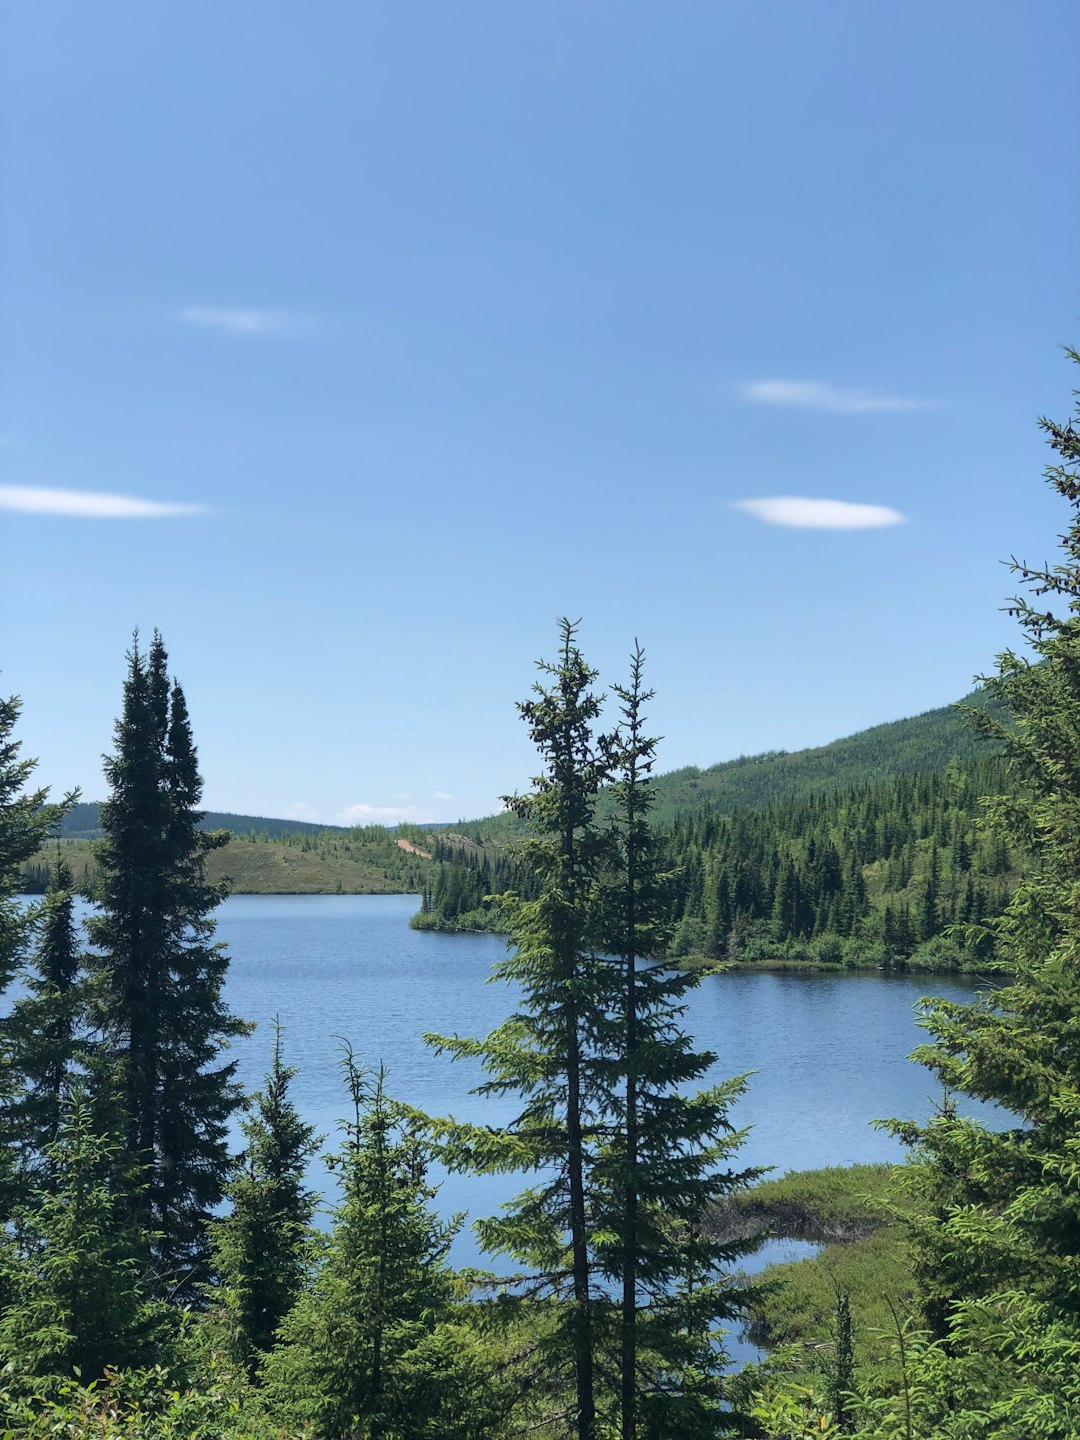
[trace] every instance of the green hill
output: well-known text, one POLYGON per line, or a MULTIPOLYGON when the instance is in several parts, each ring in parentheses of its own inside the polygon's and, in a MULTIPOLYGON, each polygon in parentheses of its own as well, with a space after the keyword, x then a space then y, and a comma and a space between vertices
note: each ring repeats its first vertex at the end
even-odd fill
MULTIPOLYGON (((792 752, 774 751, 717 763, 706 768, 686 767, 656 776, 654 819, 661 828, 705 812, 725 814, 782 801, 791 801, 901 775, 942 772, 952 760, 969 761, 985 754, 985 744, 973 730, 958 705, 948 705, 909 718, 881 724, 822 746, 792 752)), ((520 822, 512 814, 504 813, 454 827, 475 839, 504 840, 521 831, 520 822)), ((984 709, 988 703, 985 693, 977 690, 958 703, 984 709)))
MULTIPOLYGON (((980 797, 1008 787, 1006 764, 970 727, 960 709, 948 707, 858 733, 831 745, 792 753, 746 757, 704 770, 689 768, 658 776, 655 815, 672 875, 673 955, 694 960, 904 966, 945 969, 984 964, 991 958, 973 930, 967 942, 952 927, 974 925, 1000 911, 1026 862, 983 829, 980 797)), ((501 929, 505 919, 496 897, 507 890, 528 896, 532 879, 515 861, 513 841, 522 827, 509 814, 462 827, 469 841, 446 831, 435 840, 436 877, 413 924, 419 929, 501 929)), ((983 706, 987 699, 976 692, 966 703, 983 706)))
MULTIPOLYGON (((334 830, 318 829, 276 835, 235 834, 228 844, 209 853, 206 860, 206 876, 213 884, 227 879, 235 894, 336 894, 421 893, 432 884, 433 863, 422 832, 410 826, 394 831, 378 826, 334 830)), ((60 839, 76 885, 91 895, 97 878, 96 844, 90 839, 60 839)), ((55 842, 45 847, 23 869, 23 884, 27 891, 41 893, 55 855, 55 842)))

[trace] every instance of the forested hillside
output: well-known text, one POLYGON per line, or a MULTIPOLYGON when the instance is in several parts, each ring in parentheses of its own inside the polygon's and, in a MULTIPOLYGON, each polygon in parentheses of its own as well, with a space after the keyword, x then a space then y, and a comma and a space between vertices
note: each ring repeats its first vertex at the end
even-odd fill
MULTIPOLYGON (((1003 762, 989 750, 956 706, 864 732, 822 749, 734 762, 705 772, 680 771, 657 777, 657 828, 665 846, 675 929, 670 954, 686 959, 783 960, 952 968, 986 961, 985 945, 944 935, 955 924, 973 924, 999 912, 1022 870, 1022 859, 981 826, 981 797, 1001 791, 1008 782, 1003 762)), ((505 917, 496 897, 509 890, 528 895, 528 879, 514 863, 515 837, 500 818, 437 837, 433 852, 440 867, 415 923, 420 929, 501 928, 505 917)))
MULTIPOLYGON (((976 690, 959 703, 931 710, 913 717, 881 724, 822 746, 791 752, 769 752, 737 758, 701 769, 690 766, 655 776, 655 822, 662 827, 700 812, 727 813, 746 807, 760 807, 776 800, 788 801, 899 775, 942 771, 953 760, 975 759, 985 751, 985 744, 965 716, 965 707, 998 710, 984 691, 976 690)), ((456 827, 472 838, 497 841, 523 832, 520 821, 510 811, 456 827)), ((598 807, 600 815, 611 815, 611 796, 602 793, 598 807)))

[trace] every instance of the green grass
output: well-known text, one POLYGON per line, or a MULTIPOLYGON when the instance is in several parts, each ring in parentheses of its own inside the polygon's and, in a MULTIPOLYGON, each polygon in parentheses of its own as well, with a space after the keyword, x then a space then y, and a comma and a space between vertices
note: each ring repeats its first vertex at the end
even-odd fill
POLYGON ((821 1352, 831 1344, 838 1289, 849 1293, 859 1362, 876 1366, 890 1354, 891 1302, 901 1313, 910 1307, 913 1285, 904 1224, 889 1208, 905 1200, 901 1182, 905 1166, 881 1164, 801 1171, 763 1182, 724 1203, 711 1220, 721 1234, 739 1237, 757 1234, 822 1242, 822 1249, 812 1258, 768 1266, 748 1310, 749 1338, 765 1348, 792 1347, 804 1356, 807 1373, 818 1370, 821 1352))
MULTIPOLYGON (((393 832, 364 830, 359 832, 339 831, 271 839, 236 837, 206 857, 206 877, 212 883, 228 881, 234 894, 367 894, 418 893, 430 882, 433 866, 429 858, 401 849, 393 832)), ((98 871, 95 843, 85 840, 61 841, 76 887, 92 891, 98 871)), ((55 844, 41 850, 24 868, 24 885, 40 892, 47 870, 55 858, 55 844)))

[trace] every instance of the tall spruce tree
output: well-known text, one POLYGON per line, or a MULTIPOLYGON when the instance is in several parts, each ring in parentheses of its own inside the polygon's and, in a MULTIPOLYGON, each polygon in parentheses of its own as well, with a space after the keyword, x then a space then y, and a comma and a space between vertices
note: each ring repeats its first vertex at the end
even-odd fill
POLYGON ((1040 422, 1059 460, 1044 473, 1073 511, 1057 566, 1011 565, 1031 595, 1010 602, 1035 660, 1007 650, 988 684, 1011 718, 1003 724, 981 711, 971 718, 1007 752, 1016 789, 990 806, 990 818, 1004 840, 1029 854, 1032 868, 1000 919, 990 923, 995 951, 1006 981, 971 1004, 931 1001, 924 1021, 934 1040, 917 1053, 951 1091, 997 1102, 1018 1119, 1000 1132, 960 1116, 950 1103, 927 1127, 897 1126, 919 1149, 928 1218, 919 1232, 919 1263, 929 1321, 943 1340, 948 1363, 936 1371, 938 1386, 923 1386, 937 1401, 934 1435, 992 1434, 1000 1440, 1064 1440, 1077 1434, 1080 1407, 1080 864, 1080 404, 1071 423, 1040 422))
POLYGON ((205 882, 204 857, 226 837, 199 831, 201 786, 185 699, 179 684, 170 686, 165 647, 156 632, 146 657, 132 644, 113 754, 104 759, 110 794, 101 811, 99 914, 89 922, 97 1015, 110 1065, 102 1083, 114 1093, 137 1216, 161 1291, 194 1293, 207 1257, 206 1221, 221 1198, 229 1167, 226 1139, 229 1118, 242 1103, 234 1062, 221 1057, 231 1041, 249 1028, 229 1012, 221 997, 228 961, 224 947, 214 942, 213 912, 226 890, 205 882))
POLYGON ((712 1437, 725 1427, 721 1379, 727 1359, 713 1330, 719 1320, 735 1318, 746 1296, 727 1274, 740 1248, 721 1240, 703 1223, 711 1205, 761 1172, 731 1170, 729 1160, 743 1138, 731 1125, 727 1112, 745 1085, 741 1077, 691 1093, 718 1057, 695 1048, 682 1026, 685 996, 699 982, 695 973, 673 970, 659 962, 669 945, 672 878, 663 871, 663 845, 648 823, 654 800, 650 779, 657 741, 646 734, 643 710, 654 693, 643 688, 643 650, 635 645, 629 686, 613 686, 623 717, 608 749, 614 807, 603 939, 620 972, 609 989, 608 1015, 598 1036, 607 1080, 611 1136, 600 1146, 594 1176, 597 1269, 619 1290, 618 1379, 604 1390, 619 1397, 618 1427, 622 1440, 712 1437))
POLYGON ((530 793, 506 798, 533 834, 521 844, 519 861, 537 882, 538 896, 511 906, 511 954, 494 968, 496 976, 521 987, 519 1010, 483 1040, 430 1036, 431 1043, 455 1056, 479 1057, 489 1074, 478 1094, 520 1094, 525 1102, 517 1119, 503 1130, 443 1122, 444 1157, 453 1168, 539 1172, 538 1184, 519 1195, 499 1217, 475 1222, 482 1247, 527 1267, 532 1275, 518 1298, 529 1304, 547 1295, 560 1301, 550 1316, 551 1328, 537 1356, 556 1377, 568 1359, 572 1399, 567 1418, 568 1431, 583 1440, 596 1440, 595 1321, 596 1300, 590 1243, 595 1222, 590 1206, 590 1179, 603 1107, 596 1039, 602 1024, 611 968, 598 961, 600 877, 606 842, 595 818, 596 795, 607 774, 603 752, 592 733, 601 705, 593 686, 596 676, 577 648, 575 623, 562 621, 559 660, 538 667, 550 683, 534 685, 535 698, 518 705, 544 763, 530 793))
POLYGON ((272 1348, 277 1330, 298 1297, 306 1276, 309 1229, 318 1197, 303 1183, 307 1165, 319 1146, 313 1127, 302 1122, 288 1091, 296 1071, 283 1063, 281 1026, 276 1024, 272 1064, 261 1091, 252 1100, 253 1113, 241 1123, 247 1144, 226 1192, 232 1211, 214 1225, 214 1268, 220 1278, 210 1297, 223 1306, 239 1357, 253 1377, 263 1356, 272 1348))

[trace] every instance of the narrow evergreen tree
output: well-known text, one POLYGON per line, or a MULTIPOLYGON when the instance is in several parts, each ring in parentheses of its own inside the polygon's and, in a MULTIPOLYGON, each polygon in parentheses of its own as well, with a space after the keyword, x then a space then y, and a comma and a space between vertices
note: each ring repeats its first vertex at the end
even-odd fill
POLYGON ((383 1070, 373 1078, 360 1070, 349 1050, 342 1062, 353 1105, 353 1117, 343 1125, 344 1144, 332 1163, 343 1193, 312 1279, 281 1326, 279 1346, 266 1359, 264 1376, 268 1400, 276 1415, 310 1425, 318 1440, 476 1440, 487 1433, 492 1408, 472 1344, 453 1321, 453 1285, 445 1259, 456 1224, 440 1222, 429 1207, 435 1192, 426 1179, 427 1151, 405 1110, 386 1095, 383 1070))
POLYGON ((713 1053, 696 1051, 681 1025, 685 996, 699 981, 693 973, 674 971, 656 961, 668 950, 670 877, 662 869, 663 846, 648 822, 654 799, 650 780, 657 742, 645 733, 644 708, 653 695, 643 687, 643 651, 635 646, 628 687, 613 687, 622 707, 622 722, 608 748, 615 816, 609 858, 614 875, 605 896, 605 949, 618 959, 621 974, 610 989, 608 1014, 599 1036, 609 1091, 610 1137, 600 1147, 594 1174, 597 1269, 620 1290, 618 1386, 621 1440, 671 1440, 714 1435, 726 1428, 720 1398, 726 1357, 713 1332, 717 1321, 735 1316, 746 1296, 724 1274, 739 1250, 717 1240, 701 1223, 713 1203, 756 1176, 756 1171, 733 1172, 727 1164, 742 1137, 730 1124, 727 1110, 744 1088, 741 1078, 691 1094, 687 1092, 717 1061, 713 1053))
POLYGON ((277 1330, 298 1297, 306 1275, 309 1231, 317 1196, 303 1184, 307 1163, 319 1148, 314 1129, 302 1121, 288 1093, 295 1070, 283 1064, 281 1026, 276 1024, 272 1064, 262 1091, 253 1098, 253 1113, 241 1123, 247 1144, 226 1192, 232 1211, 214 1225, 214 1267, 220 1279, 211 1297, 224 1306, 238 1355, 253 1377, 263 1356, 272 1348, 277 1330))
MULTIPOLYGON (((64 814, 78 798, 75 791, 58 804, 49 804, 47 789, 27 789, 37 761, 20 757, 21 744, 13 737, 21 707, 17 697, 0 698, 0 997, 4 994, 28 953, 40 913, 38 906, 21 906, 15 899, 21 889, 21 868, 40 849, 49 834, 57 829, 64 814)), ((15 1139, 12 1108, 18 1078, 12 1074, 10 1048, 5 1025, 0 1030, 4 1043, 0 1045, 0 1122, 0 1223, 9 1219, 14 1201, 15 1139)))
POLYGON ((454 1168, 543 1172, 543 1182, 519 1195, 500 1217, 475 1223, 482 1246, 491 1253, 507 1255, 533 1272, 528 1297, 558 1296, 554 1327, 543 1352, 543 1364, 557 1370, 569 1357, 572 1374, 571 1430, 581 1440, 596 1440, 594 1301, 590 1241, 595 1220, 589 1209, 589 1175, 595 1152, 595 1125, 602 1108, 595 1040, 602 1022, 608 968, 597 961, 599 878, 606 843, 595 819, 596 796, 608 773, 592 732, 601 704, 592 686, 596 677, 576 646, 576 625, 563 620, 559 661, 537 666, 552 683, 534 685, 535 698, 518 705, 545 765, 530 794, 507 797, 508 806, 527 823, 533 837, 521 843, 519 861, 538 880, 538 899, 519 901, 511 908, 511 954, 495 968, 495 975, 522 987, 520 1009, 484 1040, 431 1036, 431 1043, 455 1056, 478 1056, 491 1076, 478 1089, 478 1094, 520 1094, 525 1102, 520 1115, 505 1131, 448 1123, 442 1128, 446 1160, 454 1168))
POLYGON ((83 957, 74 916, 74 895, 70 870, 59 848, 41 914, 39 936, 33 960, 25 979, 26 992, 14 1007, 6 1025, 18 1090, 12 1106, 12 1127, 20 1152, 24 1184, 50 1185, 46 1154, 59 1137, 64 1095, 82 1049, 79 1031, 85 999, 85 986, 80 979, 83 957))
POLYGON ((1080 427, 1043 421, 1042 427, 1062 463, 1047 468, 1047 479, 1073 509, 1058 566, 1035 568, 1012 561, 1036 604, 1020 596, 1010 603, 1037 661, 1006 651, 989 685, 1012 717, 1008 724, 976 711, 973 720, 1006 750, 1018 790, 990 808, 1001 839, 1032 855, 1031 876, 1017 888, 1003 916, 990 924, 999 962, 1009 975, 1005 984, 972 1004, 932 1001, 924 1021, 934 1040, 917 1053, 951 1091, 996 1102, 1018 1118, 1015 1126, 994 1132, 947 1107, 927 1127, 897 1126, 919 1149, 928 1219, 919 1232, 919 1263, 929 1320, 944 1337, 949 1357, 940 1408, 949 1435, 974 1433, 965 1423, 997 1437, 1074 1437, 1080 1405, 1077 1359, 1080 1354, 1080 1148, 1080 771, 1076 738, 1080 733, 1080 427))
POLYGON ((170 689, 165 648, 157 633, 146 658, 132 645, 114 753, 104 760, 111 793, 101 812, 99 914, 89 922, 98 1021, 112 1065, 104 1082, 117 1096, 126 1160, 135 1188, 135 1213, 148 1239, 148 1253, 164 1289, 178 1293, 199 1280, 207 1254, 206 1220, 221 1197, 228 1170, 226 1136, 229 1117, 242 1103, 233 1061, 221 1062, 222 1051, 248 1028, 228 1011, 220 997, 228 962, 224 947, 213 942, 213 911, 226 891, 204 881, 203 857, 225 837, 199 831, 201 787, 184 696, 178 684, 170 689))

